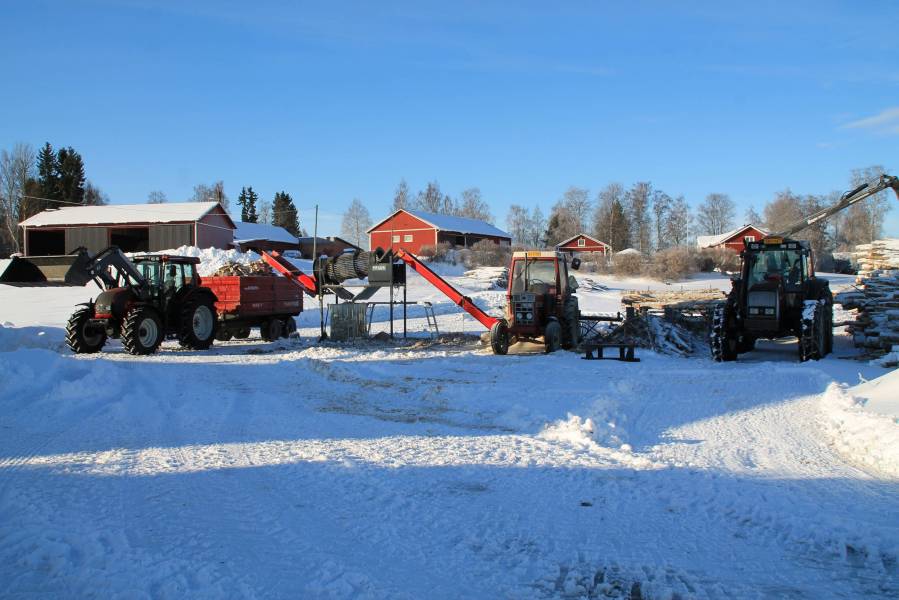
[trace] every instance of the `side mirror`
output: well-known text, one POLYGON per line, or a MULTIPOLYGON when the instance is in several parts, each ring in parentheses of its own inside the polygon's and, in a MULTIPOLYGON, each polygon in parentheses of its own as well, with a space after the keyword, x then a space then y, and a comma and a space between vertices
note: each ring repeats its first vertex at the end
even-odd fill
POLYGON ((581 264, 581 259, 577 257, 573 257, 570 265, 573 270, 578 270, 581 264))
POLYGON ((578 289, 579 288, 579 284, 578 284, 576 279, 573 275, 569 275, 568 282, 569 289, 573 291, 578 289))

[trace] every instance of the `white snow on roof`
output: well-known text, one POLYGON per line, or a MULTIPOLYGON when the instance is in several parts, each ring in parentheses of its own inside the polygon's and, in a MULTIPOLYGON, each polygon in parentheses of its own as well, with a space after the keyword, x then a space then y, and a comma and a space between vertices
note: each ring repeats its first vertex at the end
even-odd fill
MULTIPOLYGON (((433 213, 417 210, 403 209, 409 214, 434 226, 439 230, 467 234, 502 237, 512 239, 509 234, 488 223, 480 220, 456 216, 433 213)), ((388 219, 384 219, 368 230, 369 233, 388 219)))
POLYGON ((19 224, 28 227, 63 225, 96 225, 138 223, 163 223, 193 221, 199 220, 219 204, 215 202, 185 202, 179 203, 145 204, 124 204, 97 206, 80 206, 46 210, 31 217, 19 224))
POLYGON ((697 246, 700 248, 710 248, 721 244, 738 234, 744 230, 751 227, 756 229, 764 235, 768 235, 768 231, 760 227, 751 224, 747 224, 720 235, 702 236, 697 236, 697 246))
POLYGON ((234 241, 239 243, 260 240, 297 244, 299 240, 282 227, 273 225, 243 222, 235 222, 237 227, 234 233, 234 241))
POLYGON ((617 255, 640 255, 641 253, 640 251, 634 248, 629 248, 625 249, 615 253, 617 255))
POLYGON ((609 245, 604 242, 599 240, 585 233, 579 233, 557 244, 555 247, 558 248, 567 244, 581 237, 591 241, 598 245, 607 246, 609 245))

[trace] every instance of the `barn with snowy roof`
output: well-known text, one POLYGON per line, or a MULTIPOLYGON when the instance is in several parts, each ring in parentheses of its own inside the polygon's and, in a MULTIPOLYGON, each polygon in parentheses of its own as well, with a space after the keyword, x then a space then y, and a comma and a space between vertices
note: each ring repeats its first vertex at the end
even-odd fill
POLYGON ((498 244, 511 245, 511 235, 484 221, 469 218, 405 209, 399 209, 367 230, 371 248, 402 248, 413 253, 420 253, 423 246, 433 246, 440 243, 447 243, 455 247, 470 247, 481 240, 488 240, 498 244))
POLYGON ((122 204, 98 206, 82 206, 45 210, 20 223, 25 244, 25 256, 40 256, 68 254, 81 246, 94 253, 114 244, 127 252, 156 251, 188 245, 201 247, 227 249, 231 247, 234 237, 235 223, 218 201, 154 204, 122 204))

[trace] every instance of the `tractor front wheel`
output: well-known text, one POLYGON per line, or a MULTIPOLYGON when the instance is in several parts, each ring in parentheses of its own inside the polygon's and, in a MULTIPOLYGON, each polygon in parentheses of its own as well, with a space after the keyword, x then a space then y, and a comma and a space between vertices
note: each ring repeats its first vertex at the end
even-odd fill
POLYGON ((712 326, 709 339, 711 353, 713 360, 717 362, 727 362, 736 360, 738 352, 737 343, 738 345, 737 334, 730 326, 732 307, 729 301, 715 308, 713 315, 712 326))
POLYGON ((217 318, 213 300, 204 296, 196 296, 187 300, 182 307, 178 331, 178 339, 181 346, 194 350, 204 350, 209 348, 216 336, 217 318))
POLYGON ((93 318, 93 307, 85 306, 75 311, 68 321, 66 329, 66 338, 67 344, 75 353, 95 353, 102 349, 107 339, 105 330, 100 327, 90 325, 89 321, 93 318))
POLYGON ((503 355, 507 354, 509 345, 509 337, 508 326, 505 320, 499 320, 490 328, 490 343, 494 354, 499 355, 503 355))
POLYGON ((557 320, 553 320, 548 322, 544 331, 544 347, 546 353, 551 353, 557 351, 561 346, 562 329, 560 324, 557 320))
POLYGON ((146 306, 136 306, 127 311, 122 327, 121 339, 126 351, 133 355, 148 355, 154 353, 162 342, 164 335, 161 319, 155 310, 146 306))
POLYGON ((822 359, 828 352, 828 339, 827 332, 828 326, 826 313, 828 308, 821 300, 806 301, 802 315, 802 321, 799 339, 799 357, 801 362, 822 359))

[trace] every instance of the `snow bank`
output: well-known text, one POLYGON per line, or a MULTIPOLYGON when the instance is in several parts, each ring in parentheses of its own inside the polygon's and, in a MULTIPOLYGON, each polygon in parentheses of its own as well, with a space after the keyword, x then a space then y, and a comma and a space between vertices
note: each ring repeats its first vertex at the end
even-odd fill
POLYGON ((58 328, 46 327, 15 327, 11 322, 4 322, 0 327, 0 352, 12 352, 16 350, 26 348, 61 349, 65 342, 64 331, 58 328))
POLYGON ((823 425, 837 450, 852 461, 899 478, 899 371, 894 371, 877 379, 850 388, 832 383, 822 397, 823 425))

